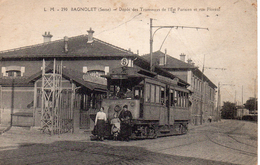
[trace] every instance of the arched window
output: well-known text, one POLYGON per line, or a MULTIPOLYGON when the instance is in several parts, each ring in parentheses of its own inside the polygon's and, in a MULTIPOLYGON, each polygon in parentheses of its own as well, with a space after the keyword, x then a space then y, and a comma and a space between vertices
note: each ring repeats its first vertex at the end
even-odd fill
POLYGON ((7 71, 6 72, 6 76, 9 77, 21 77, 21 71, 19 70, 9 70, 7 71))
POLYGON ((19 77, 23 76, 23 75, 25 72, 25 67, 17 66, 8 66, 4 67, 1 67, 1 71, 4 77, 19 77))

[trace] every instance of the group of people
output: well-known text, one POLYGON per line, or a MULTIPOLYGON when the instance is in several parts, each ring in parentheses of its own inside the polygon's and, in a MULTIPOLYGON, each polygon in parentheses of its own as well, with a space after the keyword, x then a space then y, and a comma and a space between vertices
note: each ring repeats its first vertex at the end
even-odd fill
MULTIPOLYGON (((116 140, 119 138, 123 140, 129 141, 131 139, 129 139, 131 135, 132 131, 131 120, 132 122, 132 113, 128 110, 128 106, 126 105, 124 105, 122 111, 118 114, 116 110, 110 122, 111 126, 111 133, 113 136, 115 141, 116 140)), ((97 114, 95 120, 95 127, 97 136, 97 140, 99 140, 103 141, 104 139, 105 133, 105 129, 106 125, 105 124, 107 121, 107 117, 105 112, 104 111, 104 107, 101 107, 99 112, 97 114)))

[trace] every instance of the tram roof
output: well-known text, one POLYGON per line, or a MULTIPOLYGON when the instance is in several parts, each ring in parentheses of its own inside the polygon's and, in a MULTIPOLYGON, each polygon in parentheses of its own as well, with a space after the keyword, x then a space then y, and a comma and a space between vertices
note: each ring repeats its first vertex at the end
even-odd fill
MULTIPOLYGON (((147 78, 158 79, 163 81, 168 82, 171 80, 174 81, 171 78, 162 76, 154 72, 152 72, 148 70, 142 69, 141 67, 135 66, 133 67, 121 67, 112 69, 112 71, 107 75, 102 75, 102 77, 114 79, 119 79, 136 78, 147 78), (169 81, 166 81, 167 80, 169 81)), ((173 77, 178 79, 178 83, 179 83, 186 86, 186 85, 190 85, 187 82, 183 81, 177 77, 173 77)))
MULTIPOLYGON (((107 75, 102 75, 102 77, 111 78, 115 78, 114 74, 115 75, 127 75, 128 78, 143 77, 143 78, 148 77, 152 77, 152 78, 156 76, 157 74, 141 68, 137 66, 133 66, 135 67, 121 67, 112 69, 112 71, 107 75)), ((119 76, 118 78, 120 79, 119 76)))

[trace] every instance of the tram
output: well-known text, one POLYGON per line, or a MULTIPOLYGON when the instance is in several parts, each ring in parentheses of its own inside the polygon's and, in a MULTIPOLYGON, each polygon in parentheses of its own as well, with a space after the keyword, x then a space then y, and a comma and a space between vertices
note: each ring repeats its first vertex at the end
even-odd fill
POLYGON ((183 134, 187 133, 190 116, 189 107, 189 96, 190 92, 186 87, 188 84, 176 78, 174 80, 143 69, 138 67, 121 67, 114 69, 110 74, 102 76, 107 79, 108 94, 106 99, 103 99, 102 104, 108 117, 108 121, 114 118, 115 113, 119 114, 124 105, 128 105, 128 108, 131 112, 133 117, 132 122, 132 132, 131 139, 146 138, 156 138, 160 136, 166 136, 170 135, 183 134))

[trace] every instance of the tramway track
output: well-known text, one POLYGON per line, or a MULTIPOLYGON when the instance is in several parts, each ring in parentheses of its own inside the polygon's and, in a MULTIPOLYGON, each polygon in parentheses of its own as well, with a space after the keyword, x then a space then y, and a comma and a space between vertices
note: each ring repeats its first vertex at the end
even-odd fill
POLYGON ((241 144, 242 144, 252 147, 257 148, 257 146, 253 145, 243 142, 242 142, 238 140, 234 137, 230 135, 227 136, 231 138, 232 138, 232 139, 241 144))
MULTIPOLYGON (((210 136, 206 134, 206 136, 208 139, 210 141, 215 144, 229 149, 237 151, 245 155, 253 156, 257 156, 257 153, 250 152, 235 148, 235 147, 224 145, 218 142, 213 140, 213 139, 209 137, 210 136)), ((235 140, 233 139, 233 141, 237 141, 235 140)))

